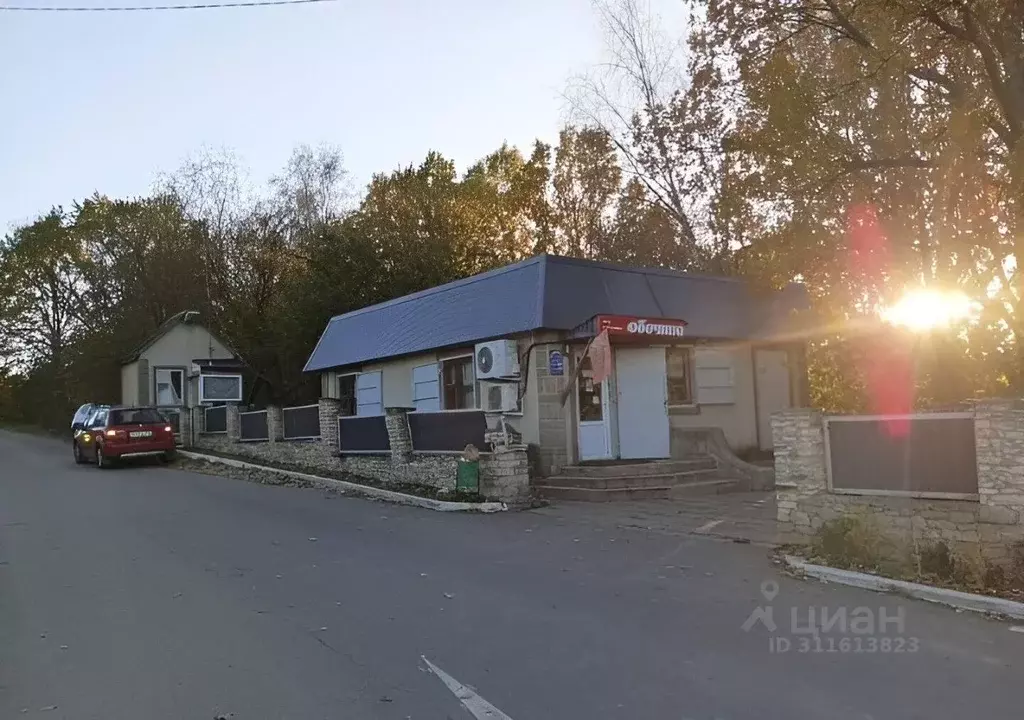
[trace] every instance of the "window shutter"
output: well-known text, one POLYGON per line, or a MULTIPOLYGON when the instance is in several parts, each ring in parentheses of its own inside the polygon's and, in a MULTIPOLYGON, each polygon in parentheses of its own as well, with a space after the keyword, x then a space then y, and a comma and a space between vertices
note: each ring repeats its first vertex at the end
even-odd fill
POLYGON ((362 373, 356 376, 356 411, 357 416, 378 415, 383 414, 382 395, 382 372, 376 372, 362 373))
POLYGON ((697 403, 703 405, 722 405, 735 403, 735 374, 733 356, 730 352, 703 348, 696 348, 695 353, 695 374, 697 403))
POLYGON ((413 388, 412 398, 416 411, 432 412, 440 410, 439 373, 438 363, 414 367, 412 376, 413 388))

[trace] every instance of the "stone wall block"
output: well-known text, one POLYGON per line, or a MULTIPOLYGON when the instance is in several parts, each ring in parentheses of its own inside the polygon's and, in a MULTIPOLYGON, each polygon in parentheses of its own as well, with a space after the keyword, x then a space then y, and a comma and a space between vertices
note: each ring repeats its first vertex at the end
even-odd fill
POLYGON ((321 443, 327 448, 328 452, 337 453, 338 449, 338 419, 341 409, 341 404, 340 400, 329 398, 320 398, 318 403, 321 443))
POLYGON ((408 417, 411 408, 401 407, 387 407, 385 411, 385 419, 391 450, 392 462, 396 464, 405 464, 412 461, 413 453, 413 447, 408 417))
POLYGON ((269 405, 267 409, 268 438, 270 443, 280 442, 284 440, 283 410, 280 406, 269 405))
POLYGON ((235 443, 241 439, 241 427, 238 404, 228 404, 226 407, 226 436, 229 441, 235 443))

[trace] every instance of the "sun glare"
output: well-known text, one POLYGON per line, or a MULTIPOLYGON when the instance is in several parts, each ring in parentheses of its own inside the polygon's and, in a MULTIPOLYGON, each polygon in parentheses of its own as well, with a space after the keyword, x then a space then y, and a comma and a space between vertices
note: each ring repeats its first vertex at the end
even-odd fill
POLYGON ((892 306, 883 309, 880 314, 885 322, 917 332, 921 332, 948 327, 952 324, 970 319, 976 313, 976 304, 962 292, 956 291, 950 292, 922 289, 908 292, 892 306))

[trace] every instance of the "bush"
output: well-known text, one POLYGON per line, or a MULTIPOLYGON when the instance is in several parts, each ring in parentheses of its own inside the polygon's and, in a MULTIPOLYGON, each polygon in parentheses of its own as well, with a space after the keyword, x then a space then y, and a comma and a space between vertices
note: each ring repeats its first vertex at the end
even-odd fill
POLYGON ((954 578, 957 562, 945 542, 939 541, 933 544, 920 546, 918 550, 918 566, 921 574, 932 576, 939 579, 948 580, 954 578))
POLYGON ((884 563, 883 542, 879 534, 866 518, 853 516, 843 516, 824 523, 817 532, 812 542, 813 553, 830 566, 848 569, 877 569, 884 563))

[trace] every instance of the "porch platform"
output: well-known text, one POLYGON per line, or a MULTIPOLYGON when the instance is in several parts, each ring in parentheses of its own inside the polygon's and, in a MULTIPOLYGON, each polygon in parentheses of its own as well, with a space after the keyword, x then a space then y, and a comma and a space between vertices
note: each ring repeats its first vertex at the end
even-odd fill
POLYGON ((712 455, 697 455, 679 460, 586 463, 564 468, 560 475, 533 480, 533 487, 542 498, 553 500, 571 500, 595 502, 605 502, 619 500, 650 500, 679 498, 695 495, 713 495, 745 489, 741 480, 727 476, 719 467, 718 461, 712 455))

